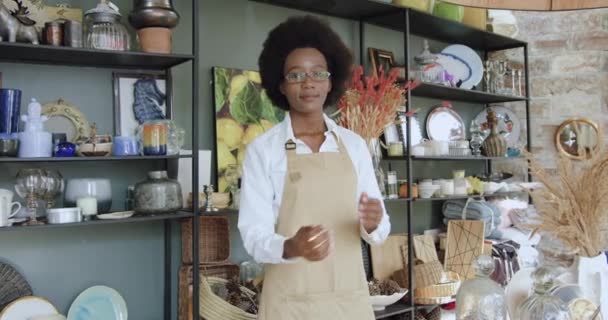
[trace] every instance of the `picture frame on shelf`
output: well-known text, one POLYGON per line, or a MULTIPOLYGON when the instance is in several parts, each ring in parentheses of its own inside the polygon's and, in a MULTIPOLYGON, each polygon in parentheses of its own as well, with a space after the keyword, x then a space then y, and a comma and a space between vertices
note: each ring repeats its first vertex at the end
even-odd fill
POLYGON ((385 73, 387 73, 395 66, 395 60, 393 52, 386 50, 374 48, 368 48, 368 52, 370 61, 372 66, 372 74, 378 76, 381 66, 385 73))
POLYGON ((148 120, 172 119, 172 84, 171 77, 162 72, 113 72, 113 79, 114 105, 114 132, 116 136, 134 136, 139 125, 148 120))

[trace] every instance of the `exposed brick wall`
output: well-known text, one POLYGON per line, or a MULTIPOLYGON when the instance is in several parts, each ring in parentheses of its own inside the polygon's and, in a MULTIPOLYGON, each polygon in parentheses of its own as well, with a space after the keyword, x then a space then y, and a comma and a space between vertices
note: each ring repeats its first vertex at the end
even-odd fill
MULTIPOLYGON (((554 134, 560 123, 571 117, 578 116, 590 118, 596 121, 604 131, 604 143, 608 145, 608 9, 595 9, 564 12, 513 12, 518 21, 519 33, 517 37, 529 43, 531 102, 531 124, 532 152, 548 166, 552 167, 557 154, 554 142, 554 134)), ((513 108, 520 117, 525 121, 525 110, 522 103, 513 103, 506 106, 513 108)), ((523 63, 521 51, 505 53, 515 63, 523 63)), ((525 144, 525 130, 521 142, 525 144)))

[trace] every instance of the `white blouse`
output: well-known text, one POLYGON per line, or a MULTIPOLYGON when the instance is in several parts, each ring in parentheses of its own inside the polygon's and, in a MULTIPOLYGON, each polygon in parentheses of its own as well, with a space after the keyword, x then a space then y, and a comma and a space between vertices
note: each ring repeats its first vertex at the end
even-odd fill
MULTIPOLYGON (((291 261, 282 258, 284 241, 294 235, 281 235, 276 233, 275 228, 281 203, 285 177, 287 169, 287 157, 284 145, 291 138, 296 144, 296 154, 309 154, 313 151, 301 140, 295 138, 288 112, 284 120, 257 138, 248 145, 243 164, 243 168, 238 226, 246 250, 258 263, 286 263, 291 261)), ((341 139, 354 166, 357 176, 357 194, 353 200, 358 204, 361 194, 365 191, 370 198, 382 199, 381 195, 373 169, 371 157, 365 142, 360 136, 349 130, 339 126, 324 114, 325 123, 328 129, 325 140, 321 146, 319 152, 339 152, 339 148, 332 131, 341 139)), ((390 222, 382 201, 383 216, 377 229, 369 234, 361 227, 361 237, 372 246, 384 242, 390 232, 390 222)))

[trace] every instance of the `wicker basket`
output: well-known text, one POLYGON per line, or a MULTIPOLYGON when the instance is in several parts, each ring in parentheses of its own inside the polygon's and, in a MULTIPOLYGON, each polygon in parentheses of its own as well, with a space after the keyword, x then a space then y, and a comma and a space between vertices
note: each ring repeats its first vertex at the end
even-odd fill
POLYGON ((423 288, 431 286, 440 283, 441 280, 444 273, 443 267, 439 261, 428 262, 430 263, 419 264, 414 266, 414 284, 415 288, 423 288))
POLYGON ((416 288, 414 292, 415 298, 430 299, 450 297, 456 295, 460 286, 461 282, 460 278, 458 274, 454 272, 446 272, 445 274, 447 279, 442 283, 437 284, 425 287, 416 288))
MULTIPOLYGON (((257 315, 248 313, 237 307, 230 304, 220 297, 216 295, 211 289, 211 285, 218 284, 225 284, 228 280, 214 277, 202 277, 200 283, 201 293, 199 298, 200 304, 199 311, 201 316, 208 320, 257 320, 257 315)), ((241 287, 241 290, 252 296, 256 294, 245 287, 241 287)))
MULTIPOLYGON (((193 284, 192 277, 192 266, 181 266, 179 272, 179 280, 178 287, 179 285, 178 300, 178 320, 189 320, 193 319, 192 310, 193 284)), ((239 276, 240 272, 239 266, 232 264, 216 264, 212 265, 199 265, 199 274, 201 279, 206 276, 217 278, 229 279, 235 276, 239 276)))
MULTIPOLYGON (((220 263, 227 263, 230 255, 230 229, 228 217, 224 216, 204 216, 199 218, 199 261, 201 264, 220 263)), ((192 264, 193 259, 192 242, 192 220, 188 219, 181 223, 182 243, 182 260, 183 264, 192 264)))

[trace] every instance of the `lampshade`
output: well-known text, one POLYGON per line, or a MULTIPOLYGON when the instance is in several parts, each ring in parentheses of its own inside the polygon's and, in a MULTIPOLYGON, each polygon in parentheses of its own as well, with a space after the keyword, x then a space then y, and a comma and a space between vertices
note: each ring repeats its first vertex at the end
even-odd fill
POLYGON ((608 0, 441 0, 443 1, 464 6, 494 9, 522 10, 537 11, 558 11, 565 10, 586 9, 608 7, 608 0))

